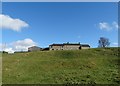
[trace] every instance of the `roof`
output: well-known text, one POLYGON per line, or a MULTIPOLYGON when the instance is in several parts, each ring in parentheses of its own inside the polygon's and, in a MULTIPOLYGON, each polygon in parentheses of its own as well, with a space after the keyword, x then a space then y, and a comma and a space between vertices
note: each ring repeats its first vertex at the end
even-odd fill
POLYGON ((49 46, 63 46, 63 44, 52 44, 49 46))
POLYGON ((81 44, 82 47, 90 47, 90 45, 86 44, 81 44))
POLYGON ((69 43, 65 43, 62 45, 81 45, 77 43, 71 43, 67 44, 69 43))
POLYGON ((49 46, 59 46, 70 45, 80 45, 80 43, 64 43, 62 44, 52 44, 49 46))
POLYGON ((34 47, 39 48, 41 48, 37 46, 33 46, 28 48, 36 48, 34 47))

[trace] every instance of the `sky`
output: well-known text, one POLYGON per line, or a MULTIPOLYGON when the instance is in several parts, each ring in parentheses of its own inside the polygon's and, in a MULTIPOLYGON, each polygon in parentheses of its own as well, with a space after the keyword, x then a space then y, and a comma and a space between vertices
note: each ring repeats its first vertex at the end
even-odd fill
POLYGON ((119 0, 0 0, 3 2, 119 2, 119 0))
POLYGON ((0 41, 2 45, 2 47, 6 48, 8 50, 27 50, 27 48, 31 46, 36 45, 40 47, 48 47, 50 44, 55 43, 66 43, 64 42, 76 43, 80 42, 82 44, 88 44, 93 48, 99 47, 98 46, 98 41, 100 37, 105 37, 109 39, 111 44, 109 46, 114 47, 118 46, 118 3, 116 2, 65 2, 3 2, 2 5, 2 14, 0 14, 0 19, 2 19, 2 24, 0 24, 0 28, 2 29, 2 41, 0 41))

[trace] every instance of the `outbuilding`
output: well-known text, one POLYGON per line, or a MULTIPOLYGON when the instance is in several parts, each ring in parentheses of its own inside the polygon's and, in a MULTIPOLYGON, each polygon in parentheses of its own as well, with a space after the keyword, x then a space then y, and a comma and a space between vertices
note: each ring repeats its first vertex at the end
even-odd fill
POLYGON ((28 48, 28 52, 37 51, 39 51, 43 49, 37 46, 33 46, 28 48))
POLYGON ((81 44, 81 49, 89 49, 91 47, 87 44, 81 44))

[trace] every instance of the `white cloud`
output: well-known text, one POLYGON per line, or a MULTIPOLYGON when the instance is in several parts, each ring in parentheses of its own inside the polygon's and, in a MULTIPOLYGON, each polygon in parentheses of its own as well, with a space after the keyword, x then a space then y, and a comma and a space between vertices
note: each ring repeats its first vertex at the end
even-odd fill
POLYGON ((31 39, 29 38, 27 38, 23 40, 19 40, 11 43, 5 44, 0 43, 0 51, 4 50, 4 51, 8 52, 9 51, 28 51, 28 47, 29 47, 37 45, 38 44, 31 39))
POLYGON ((118 28, 118 23, 114 21, 112 24, 113 26, 113 28, 118 29, 119 27, 118 28))
POLYGON ((99 24, 99 28, 102 30, 107 30, 108 31, 112 29, 110 25, 106 22, 102 22, 100 23, 99 24))
POLYGON ((13 52, 15 51, 11 48, 9 48, 8 49, 7 44, 4 44, 0 43, 0 51, 13 52))
POLYGON ((24 27, 28 27, 29 26, 26 22, 19 19, 15 19, 7 15, 0 14, 0 21, 1 19, 0 24, 0 28, 5 29, 10 29, 15 31, 19 31, 24 27))
POLYGON ((20 40, 10 43, 12 44, 9 45, 13 46, 13 50, 18 51, 27 51, 28 49, 28 47, 34 46, 38 44, 36 43, 31 39, 27 38, 28 39, 20 40))
POLYGON ((6 46, 6 44, 4 44, 0 43, 0 51, 4 50, 6 46))
POLYGON ((11 48, 7 48, 3 51, 5 51, 9 53, 14 53, 15 51, 11 48))
POLYGON ((118 43, 117 42, 113 42, 115 43, 112 43, 113 48, 114 47, 118 47, 118 43))
POLYGON ((2 51, 2 43, 0 43, 0 51, 2 51))
POLYGON ((102 30, 110 31, 111 30, 116 29, 117 31, 118 27, 118 23, 114 21, 114 22, 111 23, 113 24, 110 24, 106 22, 100 22, 99 24, 99 28, 102 30))

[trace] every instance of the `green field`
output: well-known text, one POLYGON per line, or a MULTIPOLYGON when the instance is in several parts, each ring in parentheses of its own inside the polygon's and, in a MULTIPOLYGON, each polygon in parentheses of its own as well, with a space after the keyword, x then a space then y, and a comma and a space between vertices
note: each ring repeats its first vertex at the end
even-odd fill
POLYGON ((0 52, 0 86, 2 83, 2 54, 0 52))
POLYGON ((118 58, 118 48, 102 48, 100 49, 95 49, 81 50, 77 50, 71 51, 73 50, 63 51, 41 51, 35 52, 17 53, 10 55, 5 53, 1 56, 3 56, 3 69, 2 73, 3 77, 2 76, 3 82, 3 84, 120 84, 120 76, 118 72, 118 67, 120 58, 118 58))

